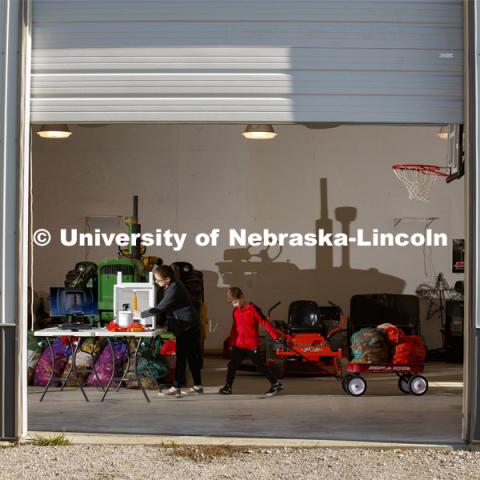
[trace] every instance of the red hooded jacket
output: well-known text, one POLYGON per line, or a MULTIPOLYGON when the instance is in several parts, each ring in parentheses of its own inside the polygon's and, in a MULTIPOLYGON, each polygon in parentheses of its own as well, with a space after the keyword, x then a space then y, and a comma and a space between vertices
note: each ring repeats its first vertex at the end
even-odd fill
POLYGON ((230 346, 244 349, 255 350, 259 347, 260 342, 258 328, 259 322, 274 339, 277 339, 277 333, 258 307, 251 302, 243 307, 238 307, 233 310, 233 324, 230 336, 230 346))

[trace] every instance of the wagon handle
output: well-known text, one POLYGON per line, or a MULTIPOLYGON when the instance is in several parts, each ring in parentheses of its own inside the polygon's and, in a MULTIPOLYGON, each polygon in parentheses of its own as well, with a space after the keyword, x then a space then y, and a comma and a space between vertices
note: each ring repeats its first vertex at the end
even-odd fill
POLYGON ((328 303, 332 306, 339 309, 341 313, 342 314, 343 314, 343 310, 340 306, 329 300, 328 303))

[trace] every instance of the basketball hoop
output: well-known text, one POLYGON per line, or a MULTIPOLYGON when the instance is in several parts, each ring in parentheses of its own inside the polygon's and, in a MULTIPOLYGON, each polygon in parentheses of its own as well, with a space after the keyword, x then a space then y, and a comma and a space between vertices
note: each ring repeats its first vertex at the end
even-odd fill
POLYGON ((406 186, 409 195, 409 199, 429 202, 429 196, 432 188, 436 181, 437 177, 448 177, 447 173, 442 172, 442 169, 449 170, 449 167, 444 167, 433 165, 411 164, 394 164, 392 167, 393 171, 398 179, 406 186))

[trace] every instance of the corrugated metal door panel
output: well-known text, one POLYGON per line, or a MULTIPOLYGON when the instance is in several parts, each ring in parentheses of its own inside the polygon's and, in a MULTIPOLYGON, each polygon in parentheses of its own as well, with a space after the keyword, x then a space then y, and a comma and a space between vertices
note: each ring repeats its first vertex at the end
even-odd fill
POLYGON ((437 123, 459 122, 463 121, 463 33, 461 0, 296 0, 243 0, 176 1, 88 0, 34 0, 32 103, 32 121, 37 122, 57 121, 80 122, 176 121, 237 122, 300 122, 437 123))
MULTIPOLYGON (((162 49, 146 48, 140 50, 132 48, 118 49, 76 49, 74 57, 70 49, 36 49, 32 63, 36 75, 55 73, 95 73, 101 64, 103 73, 153 72, 193 70, 194 71, 238 71, 247 72, 260 70, 271 71, 293 70, 289 48, 247 47, 214 48, 190 47, 166 47, 162 49)), ((299 48, 295 50, 295 70, 314 71, 327 71, 338 70, 342 72, 359 71, 386 71, 440 72, 461 74, 463 66, 463 55, 456 55, 448 50, 443 52, 430 49, 413 50, 408 53, 407 63, 405 50, 387 48, 379 49, 346 49, 341 55, 334 49, 299 48)))
POLYGON ((63 22, 67 17, 74 18, 76 22, 89 22, 93 19, 104 22, 159 21, 189 21, 250 22, 265 21, 350 22, 394 22, 431 23, 433 17, 438 22, 457 24, 462 21, 462 12, 458 8, 458 2, 450 0, 413 0, 407 1, 389 0, 336 0, 332 1, 306 0, 217 0, 201 1, 197 0, 164 2, 156 0, 116 0, 114 9, 110 5, 113 1, 85 0, 34 0, 43 7, 36 12, 36 20, 40 22, 63 22))
POLYGON ((279 98, 253 97, 249 98, 210 98, 207 104, 204 97, 140 98, 97 98, 37 99, 32 105, 32 117, 47 122, 54 122, 60 120, 70 123, 81 122, 130 122, 153 122, 157 121, 184 122, 198 121, 213 122, 248 122, 247 118, 260 118, 264 121, 273 123, 301 117, 301 122, 318 122, 320 118, 333 122, 355 122, 362 123, 374 118, 376 123, 436 123, 441 118, 457 118, 458 113, 462 108, 463 100, 446 99, 440 106, 437 99, 404 97, 402 101, 395 97, 385 97, 380 104, 377 96, 329 96, 318 99, 301 97, 279 98), (370 114, 366 120, 366 110, 370 114))
POLYGON ((230 23, 212 22, 193 23, 187 22, 115 22, 109 23, 91 22, 87 23, 55 24, 34 24, 34 32, 33 47, 43 49, 68 48, 74 50, 79 47, 102 48, 168 46, 199 46, 232 47, 236 46, 300 47, 337 49, 340 55, 343 48, 390 48, 411 49, 450 49, 457 50, 463 48, 463 39, 457 27, 448 25, 346 23, 331 24, 327 23, 291 22, 258 22, 252 23, 234 22, 230 23))
POLYGON ((127 96, 132 93, 141 96, 180 94, 185 95, 197 95, 207 93, 214 97, 227 94, 236 94, 254 96, 261 94, 272 96, 279 95, 395 95, 438 96, 460 96, 463 84, 462 77, 453 75, 445 76, 432 85, 432 74, 389 72, 378 72, 372 77, 371 72, 359 72, 356 76, 356 85, 351 85, 351 72, 306 72, 292 71, 288 73, 266 73, 260 76, 254 73, 230 73, 194 74, 188 73, 92 74, 85 78, 81 78, 76 74, 61 74, 52 79, 50 75, 38 75, 35 87, 36 95, 44 97, 61 97, 67 95, 74 95, 79 92, 89 96, 127 96))

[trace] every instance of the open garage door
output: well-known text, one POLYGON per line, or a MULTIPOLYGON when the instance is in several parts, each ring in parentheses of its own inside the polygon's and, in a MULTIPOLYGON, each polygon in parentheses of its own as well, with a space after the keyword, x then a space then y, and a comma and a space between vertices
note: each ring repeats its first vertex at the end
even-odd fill
POLYGON ((461 0, 319 1, 304 0, 208 1, 97 0, 91 1, 33 0, 32 119, 34 123, 63 122, 194 122, 299 123, 303 122, 374 123, 463 123, 463 5, 461 0))

